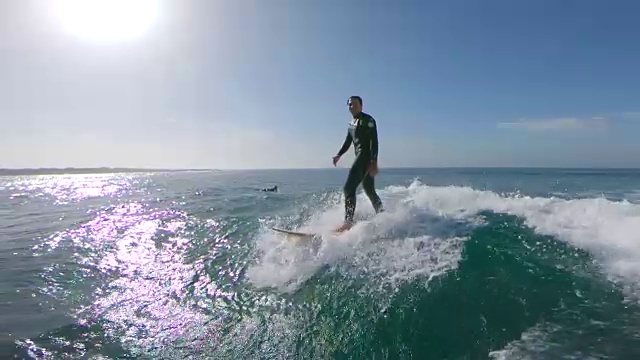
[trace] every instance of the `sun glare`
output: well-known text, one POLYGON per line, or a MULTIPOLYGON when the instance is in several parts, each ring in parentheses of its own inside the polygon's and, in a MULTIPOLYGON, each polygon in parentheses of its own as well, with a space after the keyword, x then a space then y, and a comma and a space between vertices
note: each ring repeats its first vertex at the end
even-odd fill
POLYGON ((159 9, 158 0, 56 0, 55 5, 55 11, 63 27, 72 34, 93 40, 106 41, 119 41, 132 39, 144 35, 151 27, 157 18, 159 9))

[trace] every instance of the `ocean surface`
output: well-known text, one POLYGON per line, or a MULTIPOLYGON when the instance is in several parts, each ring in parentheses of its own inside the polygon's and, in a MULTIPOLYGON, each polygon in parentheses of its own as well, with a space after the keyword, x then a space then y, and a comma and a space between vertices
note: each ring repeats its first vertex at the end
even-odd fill
POLYGON ((387 211, 377 215, 359 187, 355 228, 339 236, 330 233, 343 219, 342 188, 347 169, 330 169, 6 176, 0 179, 0 359, 535 359, 640 359, 640 170, 478 169, 382 169, 375 183, 387 211), (318 238, 298 241, 272 232, 270 226, 320 233, 318 238), (258 191, 278 184, 278 193, 258 191))

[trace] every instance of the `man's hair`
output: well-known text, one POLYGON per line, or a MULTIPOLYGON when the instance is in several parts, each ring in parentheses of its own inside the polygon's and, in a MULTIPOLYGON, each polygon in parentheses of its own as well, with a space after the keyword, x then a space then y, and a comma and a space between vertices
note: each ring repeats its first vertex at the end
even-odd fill
POLYGON ((354 95, 352 96, 350 96, 349 99, 354 99, 358 100, 359 103, 362 107, 363 103, 362 98, 360 96, 354 95))

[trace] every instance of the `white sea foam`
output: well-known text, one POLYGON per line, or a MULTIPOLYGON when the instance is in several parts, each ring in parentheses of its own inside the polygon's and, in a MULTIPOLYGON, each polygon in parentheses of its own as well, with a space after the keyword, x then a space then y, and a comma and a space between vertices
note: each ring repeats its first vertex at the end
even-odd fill
POLYGON ((539 233, 552 236, 588 251, 605 263, 611 275, 635 282, 640 272, 640 205, 632 204, 628 202, 615 202, 600 198, 566 200, 555 198, 504 197, 488 191, 478 191, 470 188, 448 187, 429 187, 414 183, 408 189, 395 189, 406 194, 417 205, 446 217, 470 217, 482 210, 488 210, 515 215, 525 219, 525 224, 533 228, 539 233))
POLYGON ((338 262, 357 262, 364 272, 376 272, 385 281, 441 272, 456 266, 459 258, 460 242, 464 235, 450 230, 461 223, 476 226, 482 222, 477 213, 486 210, 523 217, 525 224, 541 234, 553 236, 572 245, 588 251, 604 264, 609 276, 623 281, 632 287, 640 286, 640 205, 597 198, 567 200, 551 197, 504 196, 490 191, 481 191, 466 187, 428 187, 416 180, 408 186, 390 186, 380 191, 387 211, 373 218, 371 206, 364 194, 359 194, 356 217, 370 218, 360 222, 350 231, 340 236, 331 235, 329 231, 341 223, 343 212, 342 203, 332 202, 332 206, 321 210, 304 226, 303 230, 323 233, 323 241, 317 253, 283 240, 274 234, 266 233, 257 241, 264 254, 258 263, 248 273, 255 286, 277 286, 290 291, 310 276, 321 266, 338 262), (420 251, 416 250, 415 242, 433 244, 420 251))

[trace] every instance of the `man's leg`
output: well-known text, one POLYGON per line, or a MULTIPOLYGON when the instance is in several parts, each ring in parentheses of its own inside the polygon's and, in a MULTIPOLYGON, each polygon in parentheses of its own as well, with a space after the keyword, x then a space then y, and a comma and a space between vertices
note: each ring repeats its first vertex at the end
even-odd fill
POLYGON ((376 213, 379 213, 383 211, 383 205, 381 200, 377 193, 376 193, 374 181, 374 177, 367 173, 364 178, 362 182, 364 190, 367 196, 370 200, 373 206, 376 213))
POLYGON ((352 226, 356 205, 356 192, 357 188, 361 182, 366 171, 366 168, 362 159, 356 159, 351 168, 344 186, 345 206, 345 226, 352 226))

